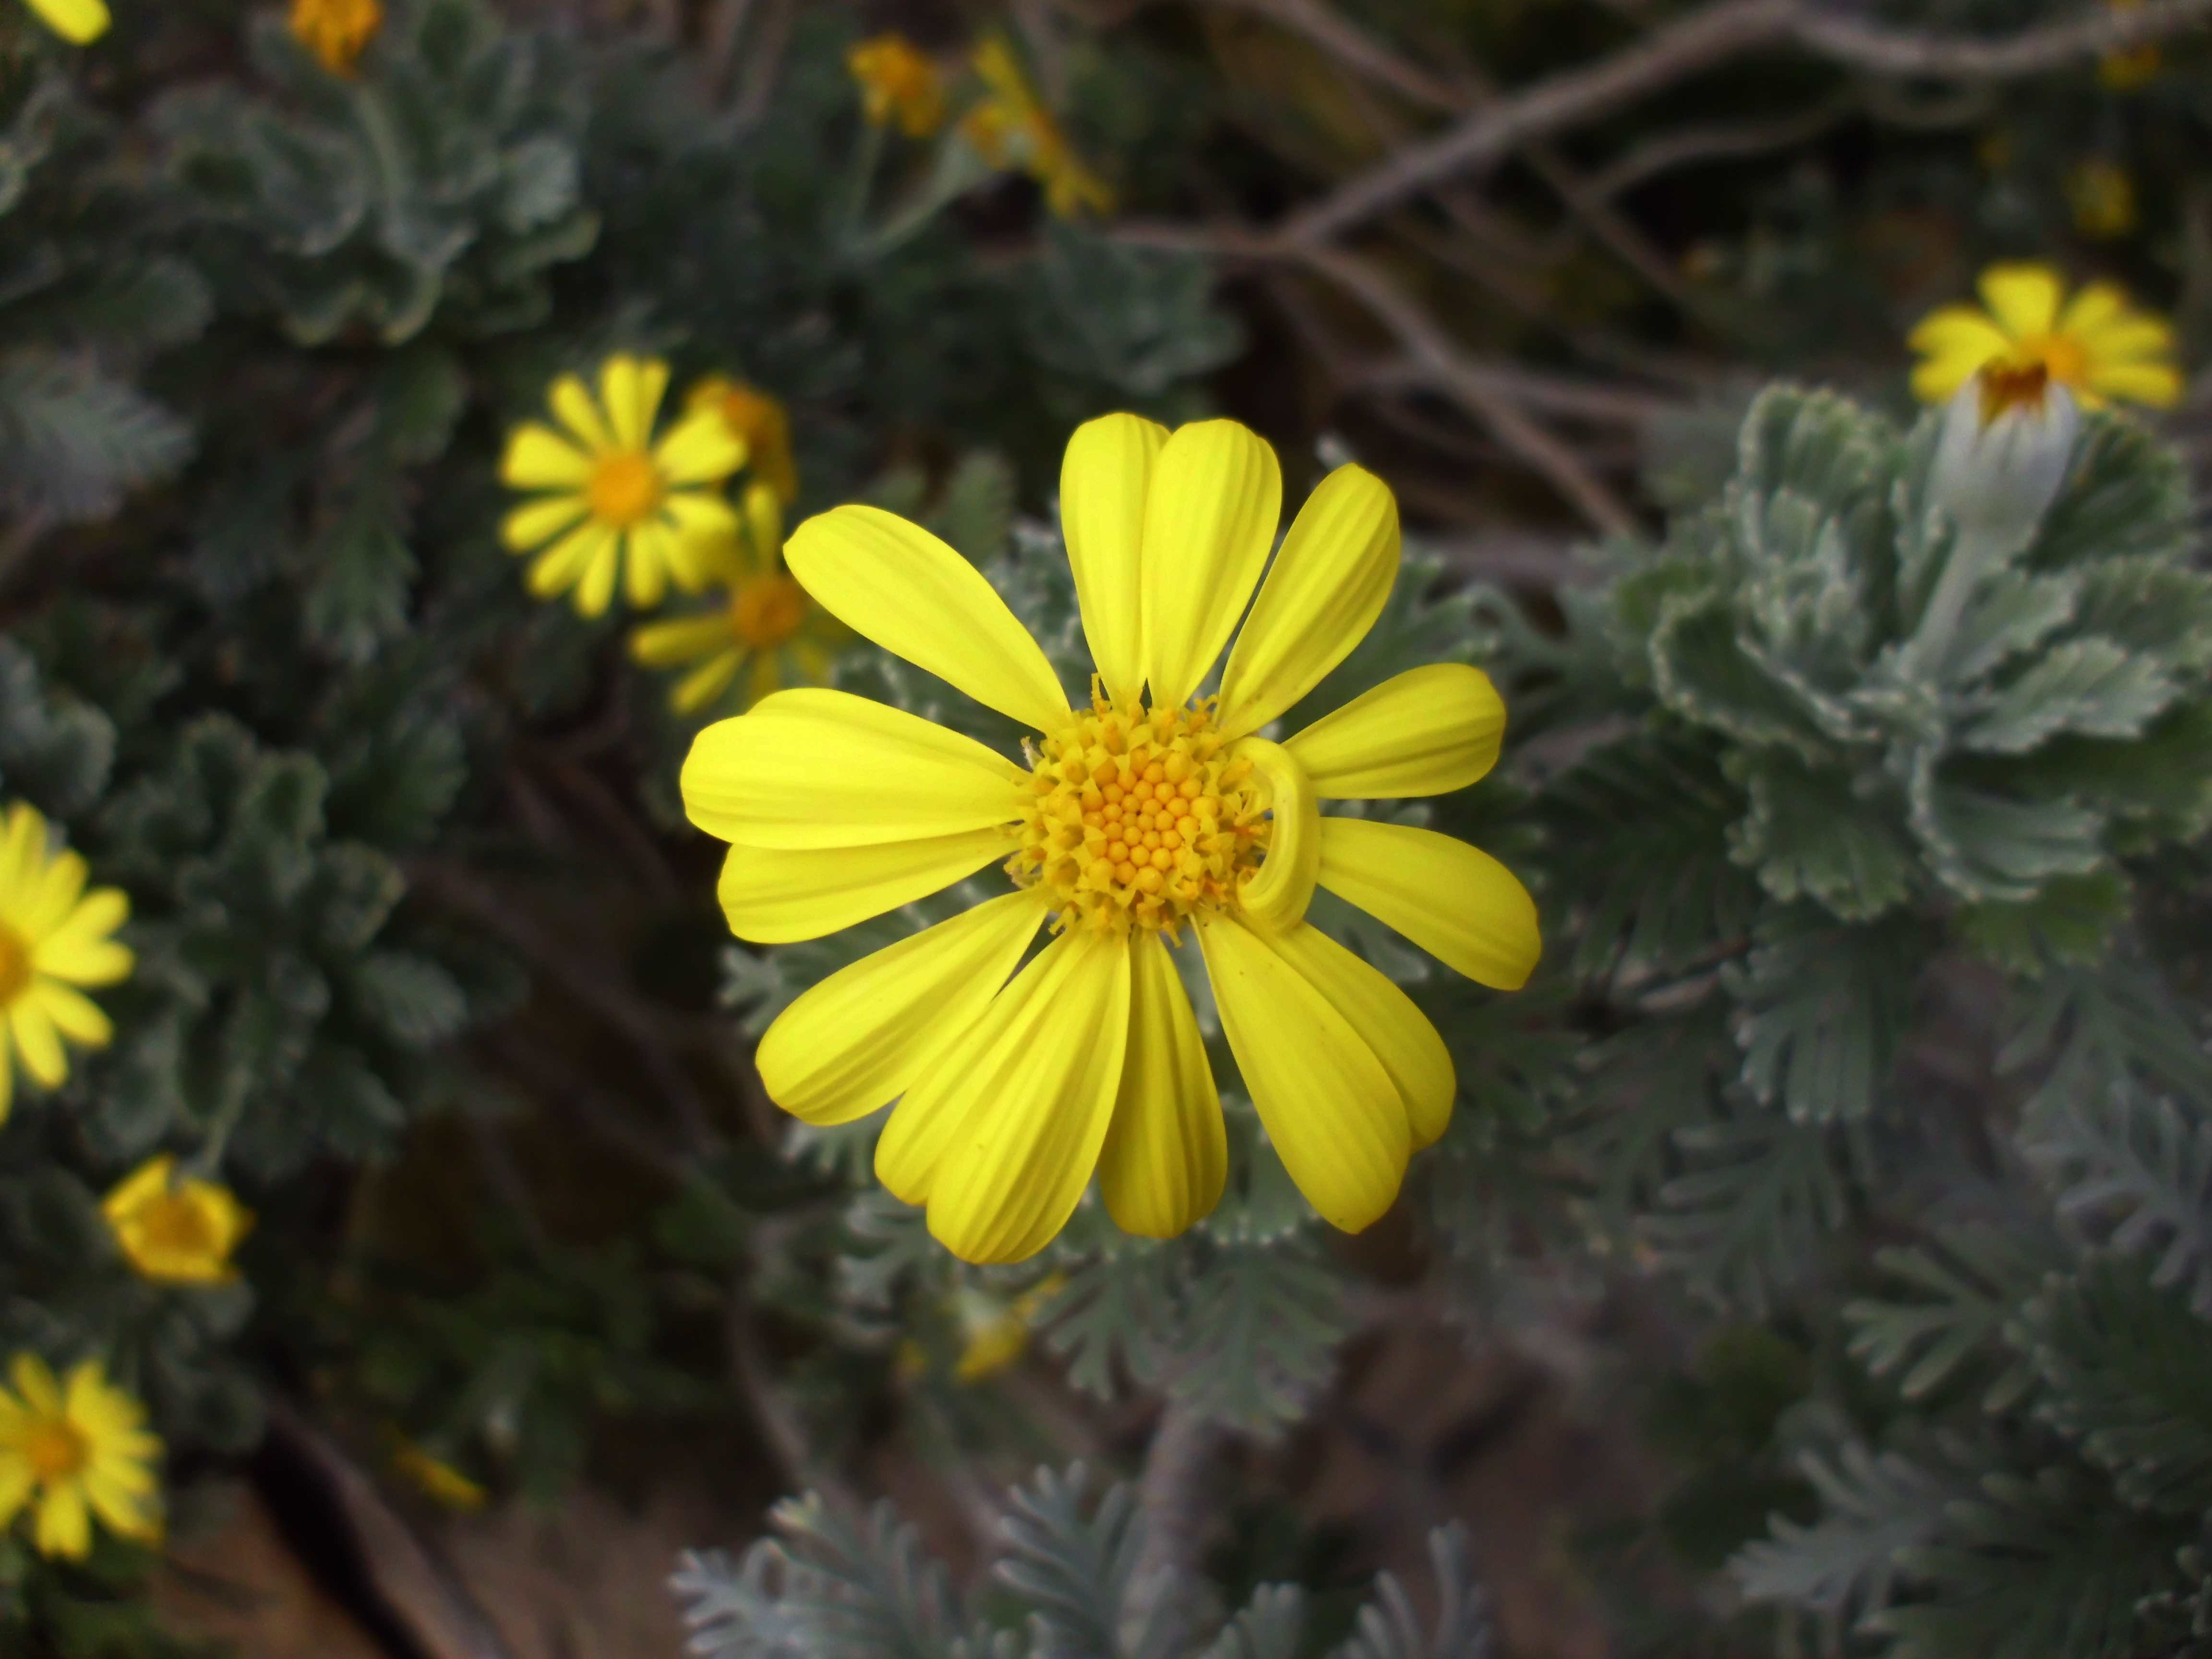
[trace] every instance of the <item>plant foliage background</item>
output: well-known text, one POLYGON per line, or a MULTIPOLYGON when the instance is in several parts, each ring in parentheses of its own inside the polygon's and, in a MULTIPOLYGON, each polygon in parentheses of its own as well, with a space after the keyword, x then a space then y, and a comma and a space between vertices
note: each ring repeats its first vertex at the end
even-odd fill
MULTIPOLYGON (((623 1486, 641 1427, 753 1472, 671 1588, 697 1655, 1445 1659, 1547 1650, 1540 1627, 1495 1628, 1468 1520, 1431 1501, 1422 1556, 1303 1513, 1279 1452, 1358 1436, 1346 1393, 1408 1330, 1446 1334, 1437 1389, 1516 1353, 1575 1411, 1636 1425, 1620 1519, 1556 1540, 1573 1592, 1620 1652, 2094 1659, 2212 1651, 2211 586, 2202 553, 2203 407, 2088 410, 2049 501, 2002 537, 1977 533, 1908 383, 1907 330, 2002 259, 2122 283, 2199 363, 2212 313, 2207 6, 1911 0, 1191 0, 1145 6, 737 3, 612 16, 459 0, 389 0, 356 61, 334 66, 283 13, 231 3, 130 9, 82 51, 0 4, 0 788, 130 899, 132 975, 100 997, 115 1036, 0 1121, 0 1354, 97 1363, 149 1411, 174 1537, 222 1524, 198 1494, 270 1462, 369 1469, 410 1516, 623 1486), (501 444, 561 375, 624 351, 758 387, 787 416, 799 517, 853 499, 917 516, 981 568, 1075 684, 1087 670, 1052 497, 1066 432, 1093 413, 1237 414, 1278 445, 1291 493, 1354 454, 1399 490, 1409 559, 1382 623, 1310 701, 1322 711, 1420 661, 1484 666, 1512 714, 1499 772, 1413 812, 1497 851, 1540 895, 1547 959, 1525 993, 1480 993, 1346 908, 1314 918, 1406 988, 1446 1035, 1462 1079, 1456 1119, 1382 1227, 1348 1242, 1312 1217, 1232 1089, 1230 1192, 1184 1238, 1127 1239, 1092 1204, 1031 1264, 964 1268, 872 1180, 873 1121, 817 1133, 780 1118, 750 1071, 750 1037, 829 971, 951 912, 932 901, 818 942, 763 951, 728 940, 674 778, 693 732, 742 704, 745 682, 682 714, 611 617, 533 599, 500 536, 501 444), (101 1199, 160 1152, 254 1211, 233 1277, 164 1284, 133 1265, 101 1199), (969 55, 1000 40, 1094 187, 977 142, 958 117, 993 93, 969 55), (848 54, 890 28, 920 43, 950 104, 923 131, 869 118, 848 54), (923 1530, 876 1502, 886 1445, 949 1500, 923 1530)), ((0 1534, 0 1650, 76 1656, 185 1650, 148 1595, 165 1547, 112 1536, 71 1560, 0 1534)), ((957 722, 956 698, 870 646, 843 648, 834 683, 957 722)))

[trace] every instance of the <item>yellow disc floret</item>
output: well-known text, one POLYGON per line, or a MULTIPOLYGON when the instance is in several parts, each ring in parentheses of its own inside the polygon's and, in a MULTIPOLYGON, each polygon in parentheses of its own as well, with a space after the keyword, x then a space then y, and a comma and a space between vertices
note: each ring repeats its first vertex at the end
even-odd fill
POLYGON ((1127 709, 1112 705, 1094 686, 1092 710, 1032 747, 1032 793, 1024 804, 1021 849, 1006 867, 1018 884, 1047 889, 1058 915, 1055 928, 1084 927, 1103 934, 1136 927, 1174 933, 1197 913, 1233 909, 1241 887, 1258 869, 1270 835, 1267 796, 1249 761, 1231 757, 1206 703, 1192 708, 1127 709))

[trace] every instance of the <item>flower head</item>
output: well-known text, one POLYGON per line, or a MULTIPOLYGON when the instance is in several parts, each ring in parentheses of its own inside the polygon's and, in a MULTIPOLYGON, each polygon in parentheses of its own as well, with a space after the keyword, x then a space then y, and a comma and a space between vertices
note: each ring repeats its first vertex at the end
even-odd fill
POLYGON ((90 1552, 94 1514, 118 1535, 145 1542, 158 1538, 161 1525, 155 1465, 161 1454, 161 1442, 144 1429, 144 1410, 134 1398, 107 1383, 97 1362, 88 1360, 73 1368, 64 1383, 34 1353, 17 1353, 9 1373, 14 1389, 0 1387, 0 1529, 9 1526, 27 1505, 33 1512, 33 1543, 42 1554, 81 1559, 90 1552))
MULTIPOLYGON (((2147 44, 2108 53, 2100 62, 2099 79, 2106 89, 2119 92, 2135 91, 2157 79, 2162 70, 2162 58, 2158 46, 2147 44)), ((2109 9, 2115 12, 2130 12, 2140 9, 2143 0, 2106 0, 2109 9)))
POLYGON ((110 13, 103 0, 26 0, 33 12, 58 35, 75 45, 84 46, 102 35, 110 26, 110 13))
POLYGON ((1955 393, 1945 412, 1930 474, 1931 494, 1962 529, 2014 548, 2029 536, 2066 483, 2081 423, 2075 399, 2038 362, 2015 368, 1994 362, 1983 367, 1955 393))
POLYGON ((955 1379, 964 1385, 981 1382, 1012 1368, 1026 1351, 1033 1326, 1041 1310, 1066 1286, 1066 1275, 1054 1272, 1009 1302, 971 1286, 961 1291, 957 1308, 963 1333, 963 1346, 953 1368, 955 1379))
POLYGON ((66 1079, 69 1069, 63 1038, 88 1048, 103 1047, 112 1040, 112 1028, 107 1016, 77 988, 112 985, 129 976, 135 962, 131 950, 108 937, 128 917, 128 898, 116 888, 84 889, 88 872, 82 857, 70 850, 50 854, 46 822, 33 808, 19 802, 9 808, 0 836, 0 1121, 5 1121, 11 1098, 14 1066, 6 1051, 11 1047, 25 1069, 45 1088, 57 1088, 66 1079))
POLYGON ((718 413, 730 429, 747 447, 747 464, 754 476, 772 488, 781 505, 787 507, 797 499, 799 486, 787 413, 781 400, 755 386, 722 375, 708 375, 696 382, 686 395, 687 413, 708 409, 718 413))
POLYGON ((650 623, 633 631, 630 646, 635 660, 652 668, 690 667, 671 692, 670 705, 678 714, 691 714, 712 702, 744 675, 745 707, 791 684, 817 684, 829 679, 833 653, 845 632, 817 606, 782 564, 781 514, 775 492, 764 481, 750 487, 744 501, 743 526, 737 534, 717 544, 711 557, 723 585, 711 610, 700 615, 650 623))
POLYGON ((1081 161, 1035 92, 1006 40, 995 35, 984 40, 974 53, 973 64, 989 94, 962 118, 961 131, 987 162, 996 168, 1018 165, 1043 188, 1048 210, 1061 219, 1112 210, 1113 193, 1081 161))
POLYGON ((589 617, 606 611, 620 574, 629 604, 647 609, 659 604, 671 580, 688 592, 702 586, 709 573, 698 549, 702 539, 732 532, 735 517, 714 486, 744 463, 745 448, 717 413, 704 409, 690 414, 656 441, 653 426, 669 377, 666 363, 616 354, 601 368, 596 400, 576 375, 562 375, 551 386, 548 401, 562 429, 526 422, 511 433, 501 465, 501 480, 520 489, 540 492, 507 515, 501 539, 512 552, 536 552, 526 578, 531 592, 542 599, 573 590, 575 610, 589 617))
POLYGON ((2051 382, 2067 389, 2081 405, 2094 409, 2118 399, 2164 409, 2179 401, 2182 379, 2172 361, 2175 338, 2165 320, 2130 307, 2123 290, 2112 283, 2091 283, 2068 301, 2063 279, 2047 265, 2024 264, 1992 266, 1980 278, 1979 289, 1987 309, 1966 305, 1947 306, 1923 320, 1913 331, 1909 343, 1923 358, 1912 374, 1913 392, 1925 403, 1945 403, 1978 370, 1990 362, 2014 371, 2040 365, 2051 382))
POLYGON ((149 1159, 109 1192, 101 1209, 123 1253, 142 1276, 160 1282, 205 1284, 228 1282, 238 1276, 229 1256, 252 1224, 252 1216, 224 1186, 192 1177, 177 1178, 174 1157, 164 1153, 149 1159))
POLYGON ((2126 168, 2109 160, 2092 159, 2079 163, 2067 173, 2063 184, 2077 231, 2092 240, 2113 240, 2130 235, 2138 223, 2137 198, 2132 177, 2126 168))
POLYGON ((1486 676, 1464 664, 1411 669, 1277 744, 1259 736, 1349 653, 1380 614, 1400 563, 1396 505, 1386 485, 1358 465, 1340 467, 1315 489, 1270 566, 1282 492, 1273 451, 1232 421, 1165 428, 1120 414, 1079 428, 1064 457, 1060 506, 1085 633, 1097 665, 1090 699, 1073 708, 1045 654, 978 570, 935 537, 883 510, 848 505, 802 524, 785 551, 792 574, 826 610, 873 641, 1032 730, 1020 763, 912 714, 831 690, 785 691, 699 735, 681 777, 691 821, 731 843, 719 896, 738 937, 773 944, 830 934, 1002 865, 1010 890, 838 972, 800 996, 765 1033, 757 1058, 771 1098, 809 1123, 850 1122, 897 1098, 876 1150, 877 1174, 956 1255, 976 1262, 1022 1260, 1058 1233, 1096 1170, 1108 1211, 1129 1232, 1169 1237, 1210 1211, 1226 1176, 1225 1127, 1201 1036, 1170 945, 1194 935, 1242 1079, 1289 1174, 1323 1217, 1348 1231, 1368 1226, 1393 1203, 1411 1150, 1443 1133, 1456 1090, 1451 1060, 1436 1030, 1394 982, 1304 919, 1316 884, 1361 908, 1478 982, 1511 989, 1526 981, 1540 950, 1533 901, 1496 860, 1434 830, 1321 812, 1321 801, 1432 795, 1474 782, 1498 756, 1504 709, 1486 676), (1226 646, 1218 696, 1197 695, 1226 646), (1024 965, 1032 938, 1048 923, 1052 939, 1024 965))
POLYGON ((354 73, 357 58, 381 27, 383 13, 380 0, 292 0, 289 22, 292 35, 334 76, 350 78, 354 73))
POLYGON ((847 54, 848 69, 861 91, 865 117, 872 125, 884 126, 896 119, 908 137, 921 139, 937 131, 945 117, 945 91, 933 62, 903 35, 891 33, 875 36, 854 45, 847 54))

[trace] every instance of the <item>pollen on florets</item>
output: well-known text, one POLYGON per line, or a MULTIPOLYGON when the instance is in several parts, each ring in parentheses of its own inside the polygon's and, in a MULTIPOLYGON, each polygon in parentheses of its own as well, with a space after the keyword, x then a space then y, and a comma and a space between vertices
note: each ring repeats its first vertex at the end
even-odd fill
POLYGON ((1018 884, 1046 889, 1058 914, 1056 929, 1081 927, 1104 933, 1139 927, 1174 933, 1196 913, 1234 908, 1240 886, 1255 872, 1267 845, 1267 797, 1249 762, 1231 757, 1213 721, 1210 701, 1190 708, 1124 708, 1107 700, 1094 678, 1091 710, 1031 747, 1032 791, 1024 802, 1020 850, 1006 867, 1018 884))

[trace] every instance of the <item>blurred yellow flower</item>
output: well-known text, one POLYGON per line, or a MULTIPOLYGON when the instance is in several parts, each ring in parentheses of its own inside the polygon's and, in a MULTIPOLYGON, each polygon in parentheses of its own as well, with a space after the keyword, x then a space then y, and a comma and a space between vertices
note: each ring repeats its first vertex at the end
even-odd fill
POLYGON ((380 0, 292 0, 289 19, 289 30, 301 45, 314 55, 331 75, 351 78, 359 56, 377 33, 384 18, 380 0))
POLYGON ((2076 228, 2084 237, 2097 240, 2113 240, 2130 235, 2138 222, 2136 196, 2132 178, 2124 167, 2102 158, 2084 161, 2069 171, 2063 184, 2076 228))
POLYGON ((742 700, 745 707, 789 684, 819 684, 829 679, 834 651, 848 635, 811 599, 783 567, 781 515, 775 491, 763 481, 749 487, 744 501, 744 525, 737 534, 716 544, 711 555, 724 587, 720 602, 708 614, 649 623, 633 631, 630 648, 635 660, 650 668, 691 667, 671 692, 670 705, 678 714, 690 714, 720 696, 744 672, 748 673, 742 700))
POLYGON ((1009 1303, 972 1291, 963 1305, 963 1348, 955 1365, 955 1379, 966 1385, 982 1382, 1011 1368, 1026 1350, 1037 1313, 1066 1285, 1066 1275, 1055 1271, 1009 1303))
POLYGON ((1908 337, 1911 348, 1923 358, 1912 374, 1913 393, 1924 403, 1945 403, 1985 363, 2013 371, 2038 366, 2086 407, 2098 408, 2114 399, 2166 409, 2180 400, 2184 382, 2172 361, 2175 336, 2165 319, 2130 307, 2123 290, 2110 282, 2092 283, 2067 301, 2064 282, 2056 270, 2039 263, 1990 266, 1978 281, 1984 307, 1961 304, 1943 307, 1923 320, 1908 337))
POLYGON ((110 24, 110 13, 103 0, 26 0, 32 11, 57 34, 75 45, 85 45, 104 34, 110 24))
POLYGON ((489 1498, 486 1488, 449 1464, 434 1456, 404 1435, 394 1431, 392 1435, 391 1462, 394 1470, 419 1491, 442 1507, 461 1514, 483 1510, 489 1498))
POLYGON ((84 890, 88 871, 82 856, 70 850, 49 855, 47 823, 33 807, 20 802, 9 808, 0 837, 0 1011, 6 1018, 0 1033, 0 1121, 5 1121, 12 1097, 14 1066, 8 1052, 11 1048, 30 1075, 49 1090, 64 1082, 69 1071, 63 1038, 88 1048, 104 1047, 112 1040, 112 1026, 106 1015, 76 988, 112 985, 129 976, 135 963, 132 952, 108 936, 129 916, 128 899, 114 887, 84 890))
POLYGON ((973 53, 973 66, 988 89, 988 95, 963 118, 960 130, 987 162, 995 167, 1020 167, 1043 188, 1048 210, 1061 219, 1112 211, 1113 192, 1077 156, 1058 125, 1030 84, 1008 43, 1000 36, 987 37, 973 53))
POLYGON ((119 1535, 145 1543, 158 1540, 161 1529, 158 1485, 153 1468, 162 1452, 160 1441, 144 1429, 144 1410, 133 1397, 107 1383, 98 1363, 88 1359, 75 1367, 62 1383, 36 1354, 20 1352, 11 1364, 12 1390, 0 1387, 0 1529, 9 1526, 27 1505, 33 1511, 33 1545, 42 1554, 81 1560, 90 1553, 94 1515, 119 1535))
POLYGON ((848 69, 862 92, 864 114, 871 124, 882 127, 895 119, 910 137, 920 138, 934 132, 945 117, 945 94, 941 79, 932 60, 901 33, 888 33, 859 42, 848 52, 848 69))
POLYGON ((144 1278, 162 1283, 227 1283, 238 1276, 229 1256, 252 1224, 252 1216, 224 1186, 195 1178, 176 1178, 174 1157, 164 1153, 149 1159, 109 1192, 101 1208, 125 1255, 144 1278))
MULTIPOLYGON (((2100 82, 2109 90, 2123 92, 2134 91, 2155 80, 2162 70, 2162 58, 2157 45, 2145 45, 2107 54, 2100 60, 2099 73, 2100 82)), ((2140 9, 2143 0, 2106 0, 2109 9, 2117 12, 2130 12, 2140 9)))
POLYGON ((712 408, 747 447, 748 465, 753 475, 771 487, 781 504, 787 507, 797 499, 799 486, 787 412, 780 399, 754 386, 719 374, 702 377, 686 394, 686 412, 712 408))
POLYGON ((629 605, 647 609, 659 604, 671 580, 686 592, 697 592, 710 574, 699 550, 702 540, 731 533, 736 519, 715 486, 745 462, 746 447, 715 412, 702 410, 689 415, 656 441, 653 431, 670 374, 666 363, 617 354, 603 364, 596 401, 578 376, 563 374, 550 388, 549 401, 564 431, 526 422, 511 434, 501 465, 501 481, 520 489, 543 492, 509 513, 500 532, 505 546, 519 554, 539 550, 528 571, 527 588, 541 599, 573 589, 574 608, 584 617, 597 617, 607 611, 620 573, 629 605))

